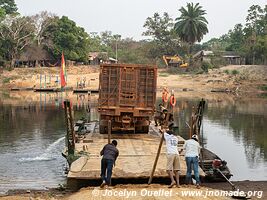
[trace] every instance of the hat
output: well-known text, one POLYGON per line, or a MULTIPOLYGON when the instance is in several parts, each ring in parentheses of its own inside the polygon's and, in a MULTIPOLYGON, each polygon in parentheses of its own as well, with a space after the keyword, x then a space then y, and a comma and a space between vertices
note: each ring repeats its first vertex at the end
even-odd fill
POLYGON ((197 140, 198 142, 198 137, 195 133, 194 136, 193 134, 191 138, 197 140))

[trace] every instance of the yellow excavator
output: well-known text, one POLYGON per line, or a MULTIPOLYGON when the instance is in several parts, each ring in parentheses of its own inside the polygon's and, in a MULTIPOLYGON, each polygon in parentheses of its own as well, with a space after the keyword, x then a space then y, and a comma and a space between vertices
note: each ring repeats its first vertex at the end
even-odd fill
POLYGON ((163 55, 163 59, 167 67, 177 67, 186 68, 188 67, 188 63, 187 63, 178 55, 171 56, 165 55, 163 55))

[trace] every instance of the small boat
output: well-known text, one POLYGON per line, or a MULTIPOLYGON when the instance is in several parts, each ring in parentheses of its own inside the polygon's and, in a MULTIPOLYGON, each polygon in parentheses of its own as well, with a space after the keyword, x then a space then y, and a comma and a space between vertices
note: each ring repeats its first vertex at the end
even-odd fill
POLYGON ((223 182, 227 181, 220 173, 217 169, 218 169, 224 174, 227 179, 230 179, 232 175, 227 165, 227 162, 218 157, 216 154, 208 150, 209 149, 202 148, 200 154, 200 158, 199 165, 205 173, 206 174, 205 179, 206 181, 217 182, 223 182))

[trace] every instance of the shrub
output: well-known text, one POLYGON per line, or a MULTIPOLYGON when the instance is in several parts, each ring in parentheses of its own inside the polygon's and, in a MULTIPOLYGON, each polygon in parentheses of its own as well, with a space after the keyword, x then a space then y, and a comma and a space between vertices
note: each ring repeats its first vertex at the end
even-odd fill
POLYGON ((167 67, 169 68, 165 71, 169 74, 179 74, 181 70, 180 71, 180 67, 167 67))
POLYGON ((223 72, 227 74, 229 74, 229 70, 224 70, 223 72))
POLYGON ((208 68, 209 69, 213 68, 213 65, 209 62, 202 62, 201 69, 206 72, 208 72, 208 68))
POLYGON ((262 85, 260 88, 261 90, 266 91, 267 91, 267 85, 262 85))
POLYGON ((159 77, 168 77, 169 75, 165 73, 159 73, 159 77))
POLYGON ((231 74, 232 72, 232 75, 236 75, 240 73, 239 72, 238 70, 232 70, 231 74))
POLYGON ((10 83, 11 78, 4 78, 3 81, 4 84, 9 83, 10 83))

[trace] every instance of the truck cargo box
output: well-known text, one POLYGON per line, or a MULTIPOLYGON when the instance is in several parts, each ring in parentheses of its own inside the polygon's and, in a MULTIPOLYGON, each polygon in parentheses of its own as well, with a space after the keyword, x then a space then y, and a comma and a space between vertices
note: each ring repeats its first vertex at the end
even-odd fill
POLYGON ((100 123, 100 133, 106 133, 107 131, 108 120, 111 120, 112 124, 112 130, 131 130, 141 132, 148 132, 149 118, 153 116, 155 108, 157 75, 157 67, 153 65, 119 64, 103 64, 100 66, 99 89, 99 101, 100 123))

